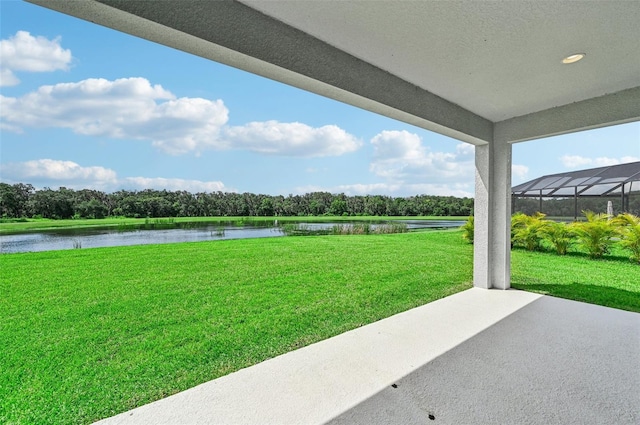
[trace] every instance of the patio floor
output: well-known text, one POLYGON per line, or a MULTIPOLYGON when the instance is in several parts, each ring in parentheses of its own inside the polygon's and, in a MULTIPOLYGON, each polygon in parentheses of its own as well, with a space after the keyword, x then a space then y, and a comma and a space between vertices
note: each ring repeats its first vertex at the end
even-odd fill
POLYGON ((158 401, 98 422, 102 424, 392 424, 574 424, 595 423, 640 424, 640 314, 513 290, 503 291, 474 288, 266 361, 158 401))

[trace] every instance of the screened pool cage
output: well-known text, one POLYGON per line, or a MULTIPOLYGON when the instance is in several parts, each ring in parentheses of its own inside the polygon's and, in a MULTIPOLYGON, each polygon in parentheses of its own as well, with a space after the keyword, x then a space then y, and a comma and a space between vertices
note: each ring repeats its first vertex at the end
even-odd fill
POLYGON ((583 216, 582 211, 592 211, 598 213, 607 213, 608 202, 612 202, 614 214, 629 212, 636 215, 640 215, 640 162, 628 163, 543 176, 519 185, 512 187, 512 212, 522 212, 528 214, 532 214, 538 211, 544 213, 550 217, 578 219, 583 216))

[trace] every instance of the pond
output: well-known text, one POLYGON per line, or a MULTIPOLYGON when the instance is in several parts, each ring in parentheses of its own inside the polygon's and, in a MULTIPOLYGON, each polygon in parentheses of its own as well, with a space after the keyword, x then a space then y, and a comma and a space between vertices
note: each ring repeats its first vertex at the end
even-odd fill
MULTIPOLYGON (((276 237, 287 236, 282 226, 286 221, 257 221, 244 223, 219 222, 209 223, 178 223, 162 226, 148 225, 116 227, 69 229, 59 229, 19 234, 0 235, 0 253, 34 252, 41 251, 150 244, 157 244, 200 241, 235 239, 276 237)), ((402 220, 393 222, 405 223, 409 230, 452 228, 461 226, 464 221, 432 220, 402 220)), ((297 226, 312 231, 327 231, 337 224, 355 224, 363 222, 310 222, 294 222, 297 226)), ((386 222, 371 222, 372 228, 386 222)))

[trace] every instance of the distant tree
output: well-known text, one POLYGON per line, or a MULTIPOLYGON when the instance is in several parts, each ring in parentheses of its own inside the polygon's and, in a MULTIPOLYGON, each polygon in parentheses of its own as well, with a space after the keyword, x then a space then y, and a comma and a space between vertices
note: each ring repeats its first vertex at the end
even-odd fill
POLYGON ((386 210, 385 214, 388 216, 398 216, 399 214, 398 200, 395 199, 390 197, 385 197, 386 206, 386 210))
POLYGON ((323 205, 321 200, 320 200, 315 199, 311 200, 309 205, 310 213, 317 216, 323 214, 325 209, 325 206, 323 205))
POLYGON ((373 216, 382 216, 386 214, 386 201, 382 196, 378 195, 372 196, 365 196, 365 214, 373 216))
POLYGON ((348 208, 346 200, 339 198, 335 198, 332 202, 329 211, 330 214, 336 216, 341 216, 346 213, 348 213, 348 208))
POLYGON ((274 211, 274 215, 277 216, 282 216, 287 214, 284 214, 285 204, 285 199, 283 196, 279 195, 272 198, 274 211))
POLYGON ((0 183, 0 216, 5 217, 16 218, 19 207, 19 202, 17 197, 16 192, 14 187, 8 184, 4 183, 0 183))
POLYGON ((30 201, 35 191, 33 185, 19 183, 12 185, 5 183, 0 183, 0 217, 16 218, 27 217, 31 216, 32 214, 30 201))
POLYGON ((75 207, 76 214, 83 218, 93 218, 98 219, 105 218, 108 213, 108 209, 107 205, 100 201, 96 199, 92 199, 89 201, 84 201, 79 204, 75 207))
POLYGON ((66 219, 72 218, 74 214, 74 194, 73 190, 62 187, 56 191, 47 188, 35 192, 32 198, 33 215, 38 215, 45 218, 66 219))
POLYGON ((351 215, 363 215, 365 212, 365 200, 364 196, 352 196, 347 199, 347 203, 349 211, 351 215))
POLYGON ((327 192, 314 192, 310 194, 309 210, 311 214, 319 216, 328 213, 334 196, 327 192))
POLYGON ((272 199, 269 197, 265 197, 260 201, 259 214, 261 216, 273 216, 274 214, 274 208, 272 199))

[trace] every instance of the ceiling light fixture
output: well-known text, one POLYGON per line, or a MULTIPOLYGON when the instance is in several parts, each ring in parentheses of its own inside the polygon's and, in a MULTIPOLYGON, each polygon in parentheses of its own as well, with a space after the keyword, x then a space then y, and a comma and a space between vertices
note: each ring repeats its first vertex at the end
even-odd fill
POLYGON ((584 53, 577 53, 568 56, 562 59, 562 63, 565 64, 571 64, 579 61, 584 58, 586 54, 584 53))

